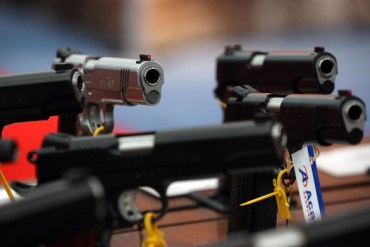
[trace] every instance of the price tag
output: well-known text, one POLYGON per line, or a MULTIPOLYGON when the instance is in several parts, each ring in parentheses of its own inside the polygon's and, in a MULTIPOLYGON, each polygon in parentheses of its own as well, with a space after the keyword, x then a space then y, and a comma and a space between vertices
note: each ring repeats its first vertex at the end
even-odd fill
POLYGON ((313 147, 310 145, 302 147, 304 148, 292 154, 292 160, 294 165, 294 169, 296 176, 296 181, 298 186, 303 212, 304 216, 307 223, 312 222, 318 221, 325 217, 325 209, 321 191, 320 183, 315 159, 315 155, 313 147))

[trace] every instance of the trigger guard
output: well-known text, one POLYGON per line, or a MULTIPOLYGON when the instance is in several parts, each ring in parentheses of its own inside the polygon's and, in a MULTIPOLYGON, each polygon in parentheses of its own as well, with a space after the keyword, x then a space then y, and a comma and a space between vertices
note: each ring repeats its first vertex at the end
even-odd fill
POLYGON ((113 129, 114 125, 114 121, 113 112, 114 106, 111 104, 104 104, 86 103, 86 104, 82 113, 78 114, 78 120, 77 127, 78 135, 92 135, 99 126, 104 126, 104 133, 111 133, 113 129))
MULTIPOLYGON (((127 221, 131 223, 137 223, 143 220, 143 215, 139 210, 136 203, 136 198, 137 190, 128 190, 130 191, 126 191, 122 192, 118 198, 118 210, 121 216, 127 221)), ((160 197, 162 203, 162 207, 161 208, 153 219, 153 221, 157 221, 163 217, 167 211, 168 207, 168 199, 166 193, 166 189, 162 190, 156 190, 158 193, 160 197)))
POLYGON ((121 215, 124 219, 131 223, 136 223, 142 220, 143 216, 139 211, 136 204, 136 198, 137 190, 128 190, 130 191, 125 191, 121 193, 118 199, 118 208, 121 215))
POLYGON ((155 189, 158 193, 160 197, 161 203, 162 201, 162 206, 158 213, 153 219, 153 221, 157 221, 163 217, 167 211, 168 207, 168 203, 167 192, 166 186, 164 187, 160 187, 156 189, 155 189))

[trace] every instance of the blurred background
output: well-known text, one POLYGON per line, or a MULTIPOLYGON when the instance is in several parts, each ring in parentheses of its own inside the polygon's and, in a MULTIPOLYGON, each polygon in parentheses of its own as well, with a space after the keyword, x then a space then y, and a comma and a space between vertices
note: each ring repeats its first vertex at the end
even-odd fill
MULTIPOLYGON (((217 56, 222 53, 226 45, 241 44, 245 50, 311 50, 316 46, 323 46, 337 58, 339 71, 336 82, 336 89, 352 89, 353 93, 370 104, 370 0, 308 0, 302 1, 251 0, 247 1, 239 0, 112 0, 100 1, 82 0, 78 1, 62 0, 0 0, 0 73, 17 73, 49 70, 57 49, 69 46, 91 55, 137 58, 140 53, 151 54, 153 58, 161 63, 165 72, 165 84, 162 90, 162 101, 154 107, 137 106, 133 107, 115 107, 115 121, 117 126, 138 130, 153 130, 189 126, 195 126, 222 122, 222 113, 213 92, 216 85, 215 74, 215 61, 217 56)), ((366 125, 368 137, 370 125, 368 120, 366 125)))

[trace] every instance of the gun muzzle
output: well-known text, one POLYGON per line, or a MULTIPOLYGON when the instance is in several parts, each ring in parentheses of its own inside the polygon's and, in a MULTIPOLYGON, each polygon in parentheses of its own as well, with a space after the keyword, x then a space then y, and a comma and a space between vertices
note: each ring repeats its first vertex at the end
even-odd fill
POLYGON ((262 92, 279 93, 289 94, 290 93, 305 93, 328 94, 332 93, 334 89, 334 85, 337 72, 337 63, 336 59, 331 53, 325 52, 323 47, 315 47, 314 51, 275 51, 271 52, 251 51, 243 51, 240 45, 234 46, 227 46, 224 53, 217 58, 217 77, 218 85, 216 90, 216 94, 220 99, 224 99, 225 90, 229 87, 247 84, 262 92))
POLYGON ((81 113, 84 107, 86 95, 85 92, 85 84, 83 76, 77 69, 72 69, 74 66, 67 64, 60 64, 52 71, 33 73, 0 76, 0 122, 3 126, 12 123, 39 120, 48 119, 49 117, 68 113, 81 113))
POLYGON ((87 99, 87 103, 108 103, 122 105, 134 105, 138 104, 145 105, 155 105, 160 102, 161 94, 161 89, 164 82, 164 73, 161 65, 156 61, 152 60, 151 55, 140 55, 140 59, 132 59, 108 57, 97 57, 80 54, 80 52, 73 50, 65 49, 59 49, 57 53, 57 60, 55 64, 60 62, 71 63, 82 70, 86 81, 87 99))
POLYGON ((239 86, 234 88, 235 97, 231 97, 228 102, 226 113, 226 119, 232 119, 241 114, 247 119, 253 118, 257 115, 263 114, 276 117, 282 124, 288 136, 288 143, 317 143, 321 145, 329 145, 335 143, 344 143, 357 144, 362 140, 366 118, 366 110, 364 102, 357 97, 349 95, 308 95, 298 94, 282 95, 256 92, 248 86, 239 86))

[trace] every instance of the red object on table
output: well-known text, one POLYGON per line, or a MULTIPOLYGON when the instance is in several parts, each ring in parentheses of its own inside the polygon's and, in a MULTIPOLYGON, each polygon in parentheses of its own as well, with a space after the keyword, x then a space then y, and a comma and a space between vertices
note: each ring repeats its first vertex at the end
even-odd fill
POLYGON ((51 132, 57 132, 58 121, 58 117, 52 117, 47 120, 12 124, 7 126, 3 129, 3 139, 11 138, 17 142, 18 150, 18 157, 16 162, 8 163, 4 163, 1 168, 5 176, 8 181, 16 179, 27 180, 35 180, 35 166, 28 162, 27 157, 28 152, 35 149, 39 149, 45 135, 51 132))
MULTIPOLYGON (((35 166, 27 161, 27 156, 30 151, 40 148, 45 135, 46 135, 52 132, 57 132, 58 126, 58 117, 52 117, 47 120, 10 124, 3 129, 3 139, 11 138, 17 142, 18 150, 18 157, 16 162, 4 163, 1 168, 7 180, 10 181, 15 179, 20 180, 32 180, 36 179, 35 166)), ((129 127, 116 123, 113 133, 133 133, 135 130, 129 127)))

